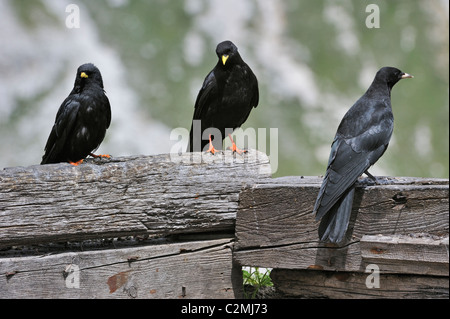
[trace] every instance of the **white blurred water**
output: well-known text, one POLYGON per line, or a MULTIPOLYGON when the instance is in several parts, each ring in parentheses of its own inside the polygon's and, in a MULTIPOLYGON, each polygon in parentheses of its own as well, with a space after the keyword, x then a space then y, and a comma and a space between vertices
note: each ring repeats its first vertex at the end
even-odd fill
POLYGON ((145 154, 168 153, 177 141, 170 141, 170 133, 177 127, 189 128, 195 99, 204 78, 216 61, 214 50, 217 43, 226 39, 234 41, 241 54, 257 75, 260 86, 260 105, 252 113, 242 128, 278 128, 278 162, 283 174, 299 174, 312 175, 324 173, 332 139, 342 116, 367 88, 379 66, 395 65, 416 76, 413 81, 399 84, 393 95, 396 124, 389 149, 371 171, 374 175, 445 176, 448 172, 448 146, 441 143, 449 140, 441 137, 448 131, 448 96, 448 86, 445 93, 439 85, 448 82, 448 71, 441 66, 448 66, 448 1, 430 0, 429 6, 419 1, 378 2, 382 12, 381 29, 369 30, 364 23, 366 6, 355 0, 300 2, 292 0, 185 0, 181 2, 109 0, 91 2, 82 0, 38 0, 26 2, 0 0, 0 167, 38 164, 59 106, 72 89, 77 66, 87 62, 95 63, 102 73, 106 91, 112 106, 112 123, 98 152, 115 156, 145 154), (71 29, 66 26, 66 6, 75 2, 81 10, 80 29, 71 29))
POLYGON ((0 167, 40 164, 43 149, 52 126, 59 106, 72 89, 78 65, 89 62, 95 63, 101 71, 106 92, 112 107, 112 123, 97 153, 107 153, 112 155, 153 154, 170 152, 170 129, 142 112, 138 95, 132 90, 126 81, 126 69, 117 53, 102 42, 98 35, 97 28, 85 9, 80 4, 81 18, 80 28, 67 28, 65 22, 67 14, 64 10, 70 1, 45 1, 48 11, 53 12, 58 21, 47 22, 45 18, 37 17, 39 24, 34 28, 28 28, 14 13, 9 2, 0 1, 0 36, 2 43, 0 50, 0 95, 2 99, 0 106, 0 121, 2 140, 0 147, 0 167), (15 123, 7 123, 19 100, 26 104, 27 111, 15 123))

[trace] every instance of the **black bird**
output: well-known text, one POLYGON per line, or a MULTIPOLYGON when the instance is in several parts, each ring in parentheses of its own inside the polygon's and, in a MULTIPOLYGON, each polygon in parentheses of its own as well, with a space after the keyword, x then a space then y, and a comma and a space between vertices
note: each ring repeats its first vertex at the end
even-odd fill
POLYGON ((321 219, 319 227, 319 236, 322 241, 337 243, 343 239, 347 229, 352 208, 356 180, 364 173, 376 182, 376 178, 367 171, 384 153, 388 146, 393 130, 393 115, 391 107, 391 88, 401 79, 413 77, 393 67, 383 67, 377 73, 372 83, 366 92, 349 110, 342 119, 332 144, 327 170, 315 204, 314 211, 317 220, 321 219))
POLYGON ((64 162, 68 162, 74 165, 78 165, 85 158, 89 155, 96 157, 109 157, 109 155, 94 155, 93 153, 99 146, 104 138, 111 121, 111 111, 109 101, 104 91, 102 77, 100 72, 97 67, 90 63, 81 65, 78 69, 73 90, 60 106, 53 126, 47 142, 41 164, 46 164, 64 162))
POLYGON ((230 41, 225 41, 218 44, 216 49, 216 53, 219 59, 218 63, 205 79, 196 99, 192 125, 191 124, 190 138, 187 150, 191 152, 196 151, 202 151, 208 143, 208 139, 202 139, 205 130, 209 128, 216 128, 221 133, 221 138, 212 137, 213 134, 209 134, 209 148, 208 152, 215 153, 217 149, 222 149, 222 144, 227 132, 232 142, 232 151, 240 153, 243 152, 237 148, 230 135, 234 129, 238 128, 245 122, 249 115, 252 108, 257 106, 259 101, 259 95, 257 78, 249 67, 242 59, 236 46, 230 41), (196 120, 202 121, 199 126, 196 120), (213 146, 213 139, 215 142, 213 146))

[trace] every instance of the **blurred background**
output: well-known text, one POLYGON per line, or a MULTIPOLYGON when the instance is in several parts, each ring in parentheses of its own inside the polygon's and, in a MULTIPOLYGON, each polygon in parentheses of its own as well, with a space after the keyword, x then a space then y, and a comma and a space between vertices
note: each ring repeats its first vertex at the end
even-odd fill
POLYGON ((278 144, 268 145, 266 150, 276 164, 274 176, 295 175, 321 175, 325 173, 331 143, 342 116, 367 89, 378 69, 383 66, 394 66, 416 77, 396 84, 392 92, 392 102, 395 121, 394 134, 387 152, 370 171, 377 175, 433 177, 449 178, 449 2, 445 0, 416 1, 330 0, 309 1, 289 0, 195 0, 173 1, 157 0, 145 1, 123 0, 70 1, 52 0, 0 0, 0 167, 39 165, 58 108, 73 87, 77 66, 87 62, 95 63, 102 73, 106 92, 112 105, 112 123, 98 153, 107 153, 113 156, 168 153, 176 141, 169 140, 171 131, 179 127, 190 128, 195 99, 205 77, 217 62, 215 47, 222 40, 232 40, 259 80, 260 90, 260 105, 253 110, 243 128, 267 128, 267 136, 257 136, 269 140, 269 128, 278 128, 278 144), (372 12, 366 12, 367 6, 373 3, 379 7, 379 28, 367 28, 366 20, 372 12), (70 28, 71 11, 65 12, 70 3, 79 7, 79 28, 70 28))

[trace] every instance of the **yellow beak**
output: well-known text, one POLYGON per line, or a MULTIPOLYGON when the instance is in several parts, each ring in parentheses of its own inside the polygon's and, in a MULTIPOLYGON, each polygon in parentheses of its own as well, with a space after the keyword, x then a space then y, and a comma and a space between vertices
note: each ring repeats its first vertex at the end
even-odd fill
POLYGON ((88 78, 88 75, 84 72, 82 72, 80 76, 82 78, 88 78))
POLYGON ((222 55, 222 59, 223 65, 225 65, 227 60, 228 60, 229 56, 230 55, 222 55))

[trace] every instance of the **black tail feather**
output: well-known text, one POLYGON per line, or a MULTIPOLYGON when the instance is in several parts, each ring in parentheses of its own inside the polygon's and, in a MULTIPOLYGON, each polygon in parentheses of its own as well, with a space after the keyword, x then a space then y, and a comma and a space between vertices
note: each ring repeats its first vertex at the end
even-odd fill
POLYGON ((355 190, 353 185, 329 211, 326 215, 322 217, 319 227, 319 237, 321 241, 328 241, 334 243, 339 243, 344 237, 347 230, 350 218, 355 190))

